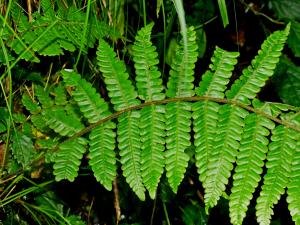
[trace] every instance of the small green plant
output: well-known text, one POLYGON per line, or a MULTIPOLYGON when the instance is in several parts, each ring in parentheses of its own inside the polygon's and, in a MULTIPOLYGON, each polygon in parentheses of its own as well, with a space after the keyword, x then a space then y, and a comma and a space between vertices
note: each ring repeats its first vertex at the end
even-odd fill
MULTIPOLYGON (((121 165, 123 175, 131 188, 141 200, 145 200, 145 190, 154 199, 160 179, 165 170, 171 189, 176 193, 184 175, 190 158, 186 151, 190 146, 195 145, 194 156, 200 179, 205 190, 204 200, 207 212, 216 205, 221 196, 226 194, 226 185, 234 169, 233 182, 229 199, 231 222, 236 225, 242 224, 250 201, 262 175, 264 164, 267 169, 256 207, 257 211, 257 221, 263 225, 270 224, 273 208, 287 187, 289 209, 296 224, 300 224, 298 189, 300 185, 299 166, 299 114, 297 108, 279 103, 261 102, 255 98, 257 94, 273 74, 289 32, 289 25, 283 31, 277 31, 267 38, 257 55, 229 89, 227 87, 239 54, 235 52, 229 52, 217 47, 212 58, 210 67, 202 77, 198 87, 194 87, 194 69, 197 58, 196 36, 193 27, 187 28, 187 51, 184 51, 183 41, 179 46, 172 62, 169 79, 165 88, 158 67, 157 53, 151 41, 152 23, 138 31, 132 51, 135 70, 135 78, 133 83, 129 78, 124 61, 119 59, 111 46, 104 39, 100 39, 97 51, 97 59, 99 68, 108 93, 109 101, 104 100, 93 85, 73 70, 62 70, 56 75, 63 80, 56 85, 46 89, 38 85, 31 94, 23 94, 22 103, 30 113, 30 122, 33 128, 42 133, 42 138, 36 138, 35 142, 41 149, 45 149, 47 162, 53 162, 54 174, 57 181, 64 179, 72 181, 78 176, 78 171, 83 155, 88 152, 89 164, 97 180, 108 190, 112 190, 112 182, 117 174, 118 160, 121 165), (193 144, 191 135, 193 128, 193 144)), ((24 151, 15 150, 13 155, 24 166, 29 162, 24 151)), ((23 141, 29 139, 24 137, 16 140, 23 141)))

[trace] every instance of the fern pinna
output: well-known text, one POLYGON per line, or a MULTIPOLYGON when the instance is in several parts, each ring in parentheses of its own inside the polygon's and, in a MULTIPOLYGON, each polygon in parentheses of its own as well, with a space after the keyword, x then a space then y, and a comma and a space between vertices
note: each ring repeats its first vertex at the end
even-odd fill
POLYGON ((172 62, 169 79, 165 88, 158 66, 158 55, 151 41, 152 23, 138 31, 132 50, 135 73, 135 82, 131 81, 124 62, 118 58, 112 47, 105 40, 100 39, 97 54, 98 65, 108 92, 109 101, 105 101, 91 84, 74 71, 65 70, 60 72, 66 91, 60 83, 52 92, 36 86, 35 94, 38 101, 28 95, 23 95, 23 103, 30 113, 33 126, 49 137, 44 140, 36 140, 41 148, 56 148, 54 152, 49 151, 46 158, 54 163, 54 174, 57 180, 66 179, 73 181, 77 175, 81 157, 86 153, 95 178, 108 190, 112 190, 112 183, 117 174, 117 160, 121 163, 122 173, 131 188, 141 200, 146 199, 146 189, 151 198, 155 198, 160 179, 165 170, 171 189, 176 193, 185 173, 191 156, 187 155, 187 147, 195 146, 194 154, 197 170, 205 191, 204 200, 207 211, 216 205, 221 196, 229 194, 230 219, 233 225, 241 225, 254 192, 259 184, 266 160, 266 172, 257 202, 257 221, 262 225, 270 224, 274 206, 287 187, 289 209, 296 224, 300 224, 300 200, 298 192, 300 187, 299 164, 300 129, 298 113, 294 108, 278 103, 264 103, 255 98, 258 93, 272 75, 278 61, 289 32, 289 24, 284 30, 275 32, 262 44, 261 49, 248 67, 244 69, 241 76, 228 89, 228 85, 239 54, 216 47, 209 68, 202 77, 198 87, 194 88, 194 70, 197 59, 197 48, 195 31, 191 26, 187 31, 187 51, 184 51, 183 42, 179 44, 172 62), (234 169, 231 192, 227 193, 226 186, 234 169), (36 118, 40 118, 45 123, 40 123, 36 118), (58 134, 54 137, 51 130, 58 134))

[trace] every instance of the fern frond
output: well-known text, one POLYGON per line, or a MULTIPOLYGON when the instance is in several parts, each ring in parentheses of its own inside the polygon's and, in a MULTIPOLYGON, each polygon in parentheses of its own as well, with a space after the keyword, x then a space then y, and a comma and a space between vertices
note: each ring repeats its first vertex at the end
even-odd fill
POLYGON ((209 66, 210 70, 207 70, 203 76, 198 88, 196 88, 196 94, 199 96, 210 96, 220 98, 224 98, 224 91, 226 90, 226 86, 229 82, 230 77, 232 76, 232 72, 237 62, 237 58, 240 54, 237 52, 229 52, 222 49, 217 46, 211 59, 212 63, 209 66))
POLYGON ((191 138, 190 134, 191 128, 191 103, 176 102, 178 103, 170 103, 166 105, 166 131, 167 129, 166 145, 167 151, 165 152, 167 177, 172 190, 176 193, 179 185, 184 177, 184 174, 188 165, 189 157, 184 151, 191 145, 191 138))
MULTIPOLYGON (((96 42, 88 42, 90 39, 85 36, 83 36, 84 25, 85 17, 85 13, 73 6, 71 6, 67 10, 63 9, 59 9, 58 13, 64 22, 59 24, 59 29, 61 33, 66 35, 67 38, 65 40, 69 41, 76 46, 81 47, 82 38, 83 40, 84 38, 83 42, 84 46, 83 47, 84 52, 86 52, 86 48, 87 46, 92 47, 92 45, 96 42)), ((88 27, 84 28, 88 30, 88 27)))
POLYGON ((47 17, 52 19, 55 18, 55 13, 54 8, 53 10, 54 4, 50 2, 52 1, 50 0, 41 0, 40 3, 40 5, 43 11, 43 14, 47 17))
POLYGON ((196 33, 193 27, 189 27, 187 30, 187 51, 185 56, 185 54, 183 45, 183 41, 181 41, 179 46, 176 51, 176 54, 171 66, 170 76, 167 85, 168 88, 166 94, 169 97, 189 97, 194 95, 194 87, 193 83, 194 79, 194 71, 195 63, 197 60, 198 53, 197 51, 198 47, 196 41, 196 33))
POLYGON ((300 187, 300 145, 299 138, 297 143, 296 150, 296 151, 292 160, 291 170, 290 179, 289 183, 287 187, 287 197, 288 207, 293 220, 294 221, 296 225, 300 225, 300 197, 299 193, 300 187))
POLYGON ((156 195, 156 190, 162 174, 164 169, 165 162, 164 158, 165 140, 165 107, 161 105, 159 106, 152 106, 146 107, 141 110, 140 128, 142 145, 141 160, 141 167, 143 182, 146 188, 149 192, 151 198, 154 199, 156 195))
MULTIPOLYGON (((166 146, 167 150, 165 154, 167 175, 169 183, 173 191, 176 193, 179 185, 183 178, 189 161, 189 157, 185 152, 186 148, 191 145, 190 137, 191 123, 191 103, 170 103, 166 105, 166 131, 167 129, 166 146)), ((172 62, 169 80, 167 86, 168 88, 166 94, 169 97, 190 97, 194 95, 194 87, 193 83, 194 79, 194 71, 195 63, 197 60, 197 53, 196 34, 193 27, 187 28, 187 45, 186 51, 185 53, 182 40, 178 49, 177 47, 175 58, 172 62)))
POLYGON ((244 123, 243 119, 249 113, 243 109, 236 106, 230 105, 222 105, 219 110, 215 138, 211 152, 208 165, 207 176, 203 184, 205 191, 205 199, 206 209, 210 208, 216 205, 220 197, 225 190, 225 186, 228 182, 233 166, 241 138, 242 130, 244 123))
POLYGON ((70 99, 68 102, 68 103, 64 108, 66 112, 67 115, 69 116, 69 115, 73 118, 79 121, 81 121, 82 116, 83 117, 79 107, 75 100, 74 99, 70 99))
MULTIPOLYGON (((199 102, 193 104, 193 120, 194 118, 193 128, 195 133, 194 136, 195 151, 196 165, 198 169, 199 177, 200 181, 203 182, 206 176, 207 168, 211 150, 213 147, 213 142, 215 138, 216 128, 218 116, 218 111, 220 106, 216 103, 207 101, 199 102)), ((209 66, 211 70, 206 71, 200 83, 198 88, 196 88, 196 94, 200 96, 208 96, 222 98, 224 97, 224 92, 231 76, 234 66, 237 62, 236 58, 239 54, 235 52, 229 52, 217 47, 211 60, 212 64, 209 66)))
POLYGON ((101 183, 107 190, 112 190, 112 183, 116 175, 116 157, 114 152, 115 146, 115 141, 116 133, 112 130, 117 126, 112 122, 107 122, 97 127, 92 130, 89 136, 90 139, 89 143, 90 147, 89 152, 89 158, 90 156, 89 165, 91 166, 97 181, 101 183))
POLYGON ((293 157, 294 152, 296 147, 296 141, 298 136, 297 132, 283 126, 284 125, 278 125, 272 132, 271 142, 269 146, 269 151, 267 157, 267 164, 266 162, 267 172, 264 177, 264 181, 260 195, 257 201, 256 210, 257 220, 260 225, 270 225, 271 216, 273 215, 273 205, 277 203, 281 195, 283 194, 288 183, 291 170, 291 165, 293 157))
POLYGON ((193 104, 193 122, 194 138, 196 166, 198 167, 199 180, 203 183, 207 175, 208 164, 215 138, 218 118, 218 113, 220 105, 214 102, 205 101, 203 102, 198 102, 193 104))
POLYGON ((38 100, 42 106, 42 108, 48 108, 52 106, 53 106, 54 102, 53 101, 49 95, 50 91, 47 89, 45 90, 41 85, 40 87, 39 85, 35 87, 35 95, 37 96, 38 100))
POLYGON ((228 99, 233 99, 241 101, 247 104, 251 104, 250 103, 249 99, 253 99, 260 90, 265 84, 268 78, 272 76, 276 67, 276 65, 279 61, 280 55, 288 36, 290 28, 290 24, 288 24, 286 28, 281 31, 277 31, 272 34, 265 40, 260 49, 257 56, 252 60, 251 65, 244 69, 241 77, 237 80, 234 83, 229 91, 227 91, 226 95, 228 99))
POLYGON ((53 174, 55 175, 55 180, 58 181, 65 179, 66 179, 72 182, 78 175, 79 166, 84 153, 86 148, 87 141, 83 138, 77 138, 77 139, 63 143, 59 146, 59 150, 56 154, 54 161, 54 167, 53 165, 54 170, 53 174))
POLYGON ((72 95, 74 99, 80 108, 80 111, 83 113, 84 117, 88 119, 89 123, 94 123, 106 117, 111 114, 108 109, 108 104, 101 97, 96 91, 96 89, 92 87, 91 83, 87 82, 86 80, 82 79, 80 75, 75 72, 62 71, 62 75, 65 83, 68 86, 76 87, 72 91, 72 95))
POLYGON ((252 195, 259 182, 261 178, 262 168, 264 166, 264 162, 268 149, 268 145, 269 141, 267 137, 270 133, 268 129, 272 130, 276 126, 273 122, 268 119, 258 115, 254 114, 250 114, 244 119, 245 125, 242 137, 240 144, 239 151, 237 159, 237 166, 235 170, 233 185, 231 192, 229 204, 231 222, 235 225, 241 225, 246 214, 247 208, 252 198, 252 195))
MULTIPOLYGON (((11 47, 11 49, 15 51, 21 58, 26 60, 27 61, 40 62, 40 61, 35 55, 34 51, 31 49, 29 49, 23 41, 22 38, 17 36, 19 34, 15 33, 14 34, 9 31, 9 34, 7 39, 4 37, 7 35, 4 35, 3 39, 6 40, 6 44, 11 47)), ((23 33, 25 31, 30 29, 31 25, 28 21, 28 19, 24 14, 22 11, 21 7, 19 6, 17 2, 14 2, 10 12, 13 19, 14 24, 18 25, 17 26, 17 31, 18 29, 19 33, 23 33)), ((6 26, 8 26, 7 23, 6 26)))
POLYGON ((50 131, 49 127, 47 125, 47 121, 45 117, 41 114, 35 114, 31 116, 31 121, 34 126, 40 131, 42 132, 46 132, 50 131))
MULTIPOLYGON (((38 145, 40 149, 46 149, 44 150, 54 149, 59 143, 58 144, 58 139, 56 138, 52 138, 48 139, 37 139, 36 143, 34 143, 38 145)), ((53 152, 49 152, 49 154, 54 154, 53 152)))
POLYGON ((19 55, 21 59, 23 59, 27 61, 30 61, 38 63, 40 62, 39 57, 38 59, 34 53, 33 49, 29 49, 24 42, 22 42, 16 38, 8 42, 7 45, 18 55, 19 55))
MULTIPOLYGON (((17 24, 17 30, 21 33, 31 28, 29 27, 31 26, 28 20, 28 18, 23 12, 23 8, 16 2, 14 2, 13 5, 13 7, 11 7, 10 14, 13 20, 13 22, 16 26, 17 24)), ((11 34, 10 31, 9 33, 11 34)))
POLYGON ((133 57, 134 65, 136 73, 136 78, 137 86, 139 97, 143 100, 147 101, 154 100, 161 100, 165 98, 165 95, 162 93, 163 89, 162 80, 160 79, 161 75, 157 67, 158 62, 159 64, 158 55, 155 46, 152 45, 151 38, 151 32, 154 24, 152 23, 138 31, 132 50, 133 50, 133 57))
POLYGON ((104 40, 100 39, 98 48, 97 53, 97 57, 98 63, 100 70, 103 74, 104 78, 104 82, 107 84, 108 94, 111 99, 111 102, 114 106, 114 110, 118 111, 128 107, 140 104, 136 98, 137 94, 130 80, 123 61, 117 60, 116 54, 110 46, 104 40))
POLYGON ((45 118, 47 122, 47 125, 57 133, 58 133, 63 136, 68 136, 70 137, 75 134, 82 130, 84 126, 80 121, 70 115, 67 115, 64 109, 62 108, 57 107, 53 107, 42 112, 42 114, 45 118))
POLYGON ((139 198, 141 200, 145 200, 145 190, 142 179, 141 170, 141 149, 140 134, 140 130, 138 126, 139 125, 140 113, 139 111, 133 111, 121 115, 118 119, 117 132, 118 136, 117 139, 118 143, 118 147, 120 151, 119 155, 122 156, 120 160, 122 165, 123 175, 125 176, 126 180, 129 185, 139 198))
POLYGON ((60 82, 57 87, 54 89, 55 99, 55 105, 59 105, 63 106, 67 104, 68 100, 67 102, 67 97, 66 92, 63 85, 60 82))
POLYGON ((12 135, 12 143, 11 147, 13 156, 17 161, 19 163, 24 167, 25 166, 33 159, 35 154, 34 149, 34 147, 31 138, 24 134, 23 132, 15 131, 12 135))
POLYGON ((34 102, 30 97, 28 94, 23 94, 22 99, 22 103, 29 112, 34 115, 34 114, 38 114, 41 110, 41 107, 37 104, 39 103, 34 102))
MULTIPOLYGON (((141 155, 141 166, 143 182, 146 188, 149 192, 151 198, 154 199, 156 195, 156 190, 161 176, 163 172, 164 164, 164 146, 165 142, 164 138, 165 134, 165 117, 164 115, 165 111, 164 106, 150 106, 142 109, 141 112, 140 126, 141 134, 141 146, 142 150, 141 155)), ((158 62, 156 49, 151 42, 151 31, 154 24, 152 23, 138 31, 133 48, 133 59, 135 63, 136 77, 138 93, 141 99, 146 101, 157 100, 162 100, 166 96, 162 93, 163 89, 162 81, 160 77, 161 75, 157 67, 158 62)))
POLYGON ((42 55, 48 55, 50 56, 59 55, 63 53, 63 51, 61 47, 57 41, 61 36, 60 35, 56 30, 55 27, 56 23, 59 21, 57 17, 52 18, 48 18, 41 15, 37 15, 37 17, 32 23, 30 29, 25 32, 24 33, 22 37, 23 39, 27 44, 32 46, 32 49, 42 55))

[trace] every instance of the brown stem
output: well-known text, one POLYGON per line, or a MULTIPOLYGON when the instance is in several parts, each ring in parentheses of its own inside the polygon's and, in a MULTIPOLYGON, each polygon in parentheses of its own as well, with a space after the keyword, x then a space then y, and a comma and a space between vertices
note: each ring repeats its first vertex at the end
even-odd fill
POLYGON ((116 214, 116 224, 120 224, 119 223, 121 219, 121 211, 119 199, 119 194, 117 181, 117 177, 116 177, 113 182, 113 186, 114 198, 114 206, 116 214))
POLYGON ((28 19, 30 23, 31 23, 33 19, 32 16, 32 9, 31 0, 27 0, 27 5, 28 19))
MULTIPOLYGON (((175 102, 190 102, 205 101, 209 101, 226 104, 235 105, 245 109, 250 112, 252 112, 263 116, 279 124, 283 125, 300 133, 300 127, 296 126, 293 124, 277 118, 277 117, 272 116, 260 110, 256 109, 241 102, 234 100, 220 98, 205 96, 197 96, 193 97, 186 97, 170 98, 162 100, 146 102, 142 104, 135 106, 130 107, 120 111, 116 112, 109 116, 103 119, 102 119, 95 123, 90 125, 74 135, 62 142, 65 142, 73 140, 78 137, 80 137, 89 132, 96 127, 106 122, 116 118, 125 113, 128 112, 141 109, 147 106, 156 105, 160 105, 175 102)), ((54 150, 58 150, 56 146, 54 150)))

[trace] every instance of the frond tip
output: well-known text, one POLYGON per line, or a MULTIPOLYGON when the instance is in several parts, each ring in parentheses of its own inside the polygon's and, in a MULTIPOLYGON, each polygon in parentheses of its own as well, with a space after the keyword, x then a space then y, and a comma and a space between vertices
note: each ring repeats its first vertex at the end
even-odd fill
POLYGON ((111 99, 111 103, 113 104, 116 111, 119 111, 127 107, 137 105, 140 103, 138 99, 136 99, 137 93, 134 88, 134 87, 129 79, 129 75, 126 71, 126 68, 124 62, 119 60, 116 56, 116 54, 112 48, 104 40, 100 39, 99 44, 97 51, 97 56, 98 64, 102 73, 104 77, 104 81, 107 86, 108 94, 111 99))
POLYGON ((226 98, 233 99, 241 101, 247 104, 250 104, 250 99, 254 99, 256 95, 265 84, 266 82, 273 74, 280 57, 283 48, 288 36, 290 28, 290 24, 288 24, 286 28, 281 31, 277 31, 270 35, 263 43, 260 50, 258 51, 258 55, 252 60, 251 64, 247 68, 243 70, 243 74, 239 79, 235 81, 230 90, 226 92, 226 98))
POLYGON ((133 46, 133 61, 135 62, 134 66, 136 71, 136 77, 138 93, 140 98, 146 101, 153 100, 161 100, 165 98, 164 94, 162 92, 163 88, 162 81, 160 78, 161 75, 158 69, 157 65, 159 62, 158 57, 158 53, 155 51, 156 47, 152 44, 150 39, 151 37, 151 31, 154 24, 152 23, 138 31, 135 42, 133 46))

